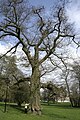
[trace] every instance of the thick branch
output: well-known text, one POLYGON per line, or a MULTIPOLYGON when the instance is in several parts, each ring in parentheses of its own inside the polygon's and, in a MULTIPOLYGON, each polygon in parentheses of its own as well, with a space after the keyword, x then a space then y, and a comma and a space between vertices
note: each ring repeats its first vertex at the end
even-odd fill
POLYGON ((33 58, 30 54, 29 50, 25 47, 24 48, 24 45, 22 49, 27 56, 29 61, 31 65, 33 65, 33 61, 34 63, 33 58))

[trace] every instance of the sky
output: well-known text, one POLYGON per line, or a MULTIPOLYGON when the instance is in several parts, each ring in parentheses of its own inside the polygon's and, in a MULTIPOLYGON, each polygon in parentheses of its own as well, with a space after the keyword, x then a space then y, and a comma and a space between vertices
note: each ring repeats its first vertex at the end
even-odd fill
POLYGON ((80 0, 72 0, 72 1, 69 5, 67 11, 69 16, 69 20, 70 19, 72 23, 73 21, 75 25, 75 29, 77 30, 77 33, 80 28, 80 0))
MULTIPOLYGON (((72 3, 71 1, 69 5, 68 3, 67 10, 67 14, 69 17, 69 21, 72 23, 74 23, 74 28, 76 32, 77 30, 77 33, 80 33, 80 0, 72 0, 72 3)), ((45 6, 47 13, 49 11, 51 7, 55 4, 56 0, 29 0, 29 2, 31 5, 38 6, 43 6, 44 4, 44 8, 45 6)), ((2 44, 1 42, 0 45, 0 53, 4 53, 8 47, 3 45, 2 44)), ((74 49, 73 52, 75 52, 74 49)), ((8 45, 10 46, 9 43, 8 45)))
MULTIPOLYGON (((80 29, 80 0, 70 0, 70 3, 68 4, 67 11, 69 13, 67 13, 69 16, 69 18, 71 22, 75 22, 75 25, 76 29, 80 29)), ((44 5, 44 6, 48 12, 49 9, 50 10, 51 7, 55 4, 57 0, 29 0, 29 2, 30 4, 35 6, 44 5)))
MULTIPOLYGON (((68 4, 67 9, 67 14, 69 17, 69 21, 72 23, 74 23, 74 28, 75 30, 79 35, 80 31, 80 0, 73 0, 68 4)), ((47 13, 53 5, 54 5, 57 0, 29 0, 29 3, 34 6, 43 6, 44 4, 44 8, 45 6, 47 13)), ((1 42, 0 44, 0 53, 4 53, 6 50, 7 49, 10 47, 4 46, 1 42)), ((73 52, 75 52, 75 55, 76 53, 73 49, 73 52)), ((8 45, 10 46, 9 43, 8 45)))
POLYGON ((55 0, 29 0, 29 3, 32 5, 36 6, 43 5, 48 9, 51 7, 52 7, 53 3, 54 5, 55 0))

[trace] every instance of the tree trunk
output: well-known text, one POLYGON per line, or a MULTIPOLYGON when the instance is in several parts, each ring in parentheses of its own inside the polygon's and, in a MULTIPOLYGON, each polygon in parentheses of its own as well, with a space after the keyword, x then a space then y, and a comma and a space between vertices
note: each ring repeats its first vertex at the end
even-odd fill
POLYGON ((78 107, 80 107, 80 79, 79 81, 79 94, 78 103, 78 107))
POLYGON ((69 86, 67 80, 67 76, 68 78, 69 71, 68 71, 65 78, 66 85, 67 87, 68 95, 72 108, 73 106, 73 102, 70 92, 69 86))
POLYGON ((41 114, 41 110, 40 101, 40 75, 39 66, 38 65, 34 65, 36 66, 32 67, 32 71, 31 82, 31 94, 30 99, 31 107, 31 111, 34 113, 41 114))
POLYGON ((7 86, 5 94, 5 99, 4 103, 5 101, 4 112, 6 112, 7 103, 7 99, 8 91, 8 86, 7 86))

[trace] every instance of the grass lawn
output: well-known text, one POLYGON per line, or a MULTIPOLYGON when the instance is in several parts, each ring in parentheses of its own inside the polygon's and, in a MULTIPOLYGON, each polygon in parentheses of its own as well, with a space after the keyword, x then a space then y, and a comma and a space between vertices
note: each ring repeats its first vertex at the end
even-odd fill
POLYGON ((42 108, 42 114, 41 116, 29 114, 30 113, 26 114, 25 115, 24 110, 19 109, 15 106, 8 106, 7 108, 7 112, 5 113, 3 112, 4 106, 4 105, 0 103, 0 120, 80 120, 80 108, 71 108, 69 104, 63 103, 61 105, 61 103, 48 106, 47 104, 44 105, 43 103, 42 108))

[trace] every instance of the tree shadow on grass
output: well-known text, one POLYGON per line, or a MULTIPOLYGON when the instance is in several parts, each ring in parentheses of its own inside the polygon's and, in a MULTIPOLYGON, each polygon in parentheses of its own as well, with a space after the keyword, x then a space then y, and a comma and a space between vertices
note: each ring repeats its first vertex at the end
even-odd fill
POLYGON ((0 102, 0 111, 4 112, 4 102, 0 102))
POLYGON ((13 108, 18 110, 19 112, 24 113, 25 113, 24 106, 12 105, 10 104, 9 106, 13 108))
POLYGON ((57 114, 53 113, 48 113, 50 114, 43 114, 51 118, 58 119, 56 118, 60 119, 58 118, 63 119, 67 119, 67 117, 62 115, 60 115, 56 113, 57 114))
MULTIPOLYGON (((20 112, 25 113, 24 106, 19 106, 14 104, 8 103, 6 105, 7 112, 9 108, 10 107, 16 109, 20 112)), ((5 104, 6 103, 2 102, 0 104, 0 109, 3 113, 4 112, 4 108, 5 104)))
POLYGON ((59 108, 68 109, 72 109, 74 107, 71 107, 70 103, 62 103, 50 104, 49 105, 46 103, 40 103, 44 106, 50 106, 59 108))
POLYGON ((2 102, 0 102, 0 106, 4 106, 4 103, 2 102))
POLYGON ((63 119, 61 120, 66 119, 64 120, 68 119, 67 116, 61 114, 57 112, 55 112, 54 113, 56 107, 58 111, 60 108, 60 110, 63 109, 72 109, 70 105, 71 104, 63 104, 59 103, 55 104, 50 104, 50 105, 42 103, 44 104, 42 104, 45 108, 44 109, 46 110, 42 111, 43 113, 42 114, 51 118, 51 119, 55 118, 53 119, 63 119), (52 110, 53 108, 54 110, 52 112, 52 110), (50 109, 45 109, 48 108, 50 109), (52 109, 51 109, 51 108, 52 108, 52 109))

